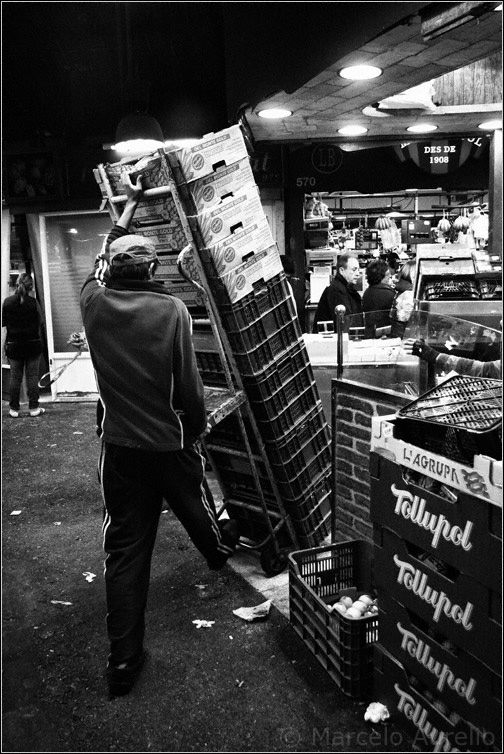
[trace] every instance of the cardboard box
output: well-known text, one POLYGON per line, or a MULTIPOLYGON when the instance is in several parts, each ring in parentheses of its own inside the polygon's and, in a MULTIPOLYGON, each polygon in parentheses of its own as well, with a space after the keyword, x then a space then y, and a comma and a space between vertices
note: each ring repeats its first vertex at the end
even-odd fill
POLYGON ((243 263, 247 257, 274 246, 275 244, 267 218, 263 217, 258 222, 251 224, 227 237, 207 249, 201 249, 200 256, 211 274, 219 276, 228 272, 243 263))
POLYGON ((225 200, 220 204, 193 216, 188 216, 189 224, 200 248, 213 246, 232 234, 241 230, 248 226, 259 222, 265 218, 264 212, 257 187, 255 185, 225 200))
POLYGON ((185 203, 187 214, 193 215, 215 206, 227 197, 248 189, 256 185, 251 167, 249 158, 245 157, 241 160, 197 180, 179 186, 180 193, 185 203))
POLYGON ((162 281, 187 282, 180 273, 178 269, 177 263, 179 252, 167 250, 165 251, 158 251, 157 253, 159 261, 159 265, 156 271, 156 280, 162 281))
POLYGON ((209 278, 209 284, 219 305, 227 305, 235 303, 250 293, 254 291, 254 284, 261 280, 267 281, 284 270, 276 245, 251 256, 247 261, 225 273, 219 277, 209 278))
MULTIPOLYGON (((124 190, 121 178, 123 172, 127 172, 130 176, 132 182, 135 182, 138 175, 142 174, 142 186, 144 190, 148 189, 168 186, 172 176, 168 162, 164 155, 158 152, 154 152, 139 158, 135 158, 114 163, 107 163, 103 165, 106 174, 112 191, 114 196, 118 196, 124 194, 124 190)), ((104 189, 99 180, 99 184, 103 193, 104 189)), ((95 177, 99 178, 96 170, 95 177)))
POLYGON ((381 453, 400 465, 422 473, 470 495, 490 502, 502 508, 503 492, 502 462, 482 455, 474 456, 473 464, 470 466, 418 447, 394 437, 394 415, 389 416, 372 418, 371 450, 381 453))
POLYGON ((498 650, 502 642, 501 609, 501 595, 488 587, 481 584, 466 574, 456 572, 445 575, 432 567, 432 560, 422 560, 411 545, 386 528, 374 525, 374 571, 378 592, 385 591, 421 619, 431 624, 433 630, 438 631, 455 644, 471 654, 493 670, 495 666, 498 650))
POLYGON ((183 301, 186 305, 188 307, 194 306, 200 308, 205 306, 205 295, 189 283, 183 282, 179 283, 173 280, 167 280, 165 284, 170 293, 183 301))
POLYGON ((455 711, 476 727, 492 731, 498 739, 501 733, 499 727, 502 717, 502 710, 500 666, 496 661, 495 673, 467 652, 449 642, 440 635, 433 632, 429 625, 414 621, 413 614, 384 591, 379 594, 379 615, 380 637, 379 645, 400 662, 404 669, 418 679, 423 686, 445 702, 448 708, 455 711))
POLYGON ((408 751, 417 750, 429 752, 444 751, 496 751, 496 737, 489 731, 480 730, 453 712, 447 709, 443 702, 422 694, 422 688, 413 687, 407 674, 400 663, 377 645, 374 646, 374 699, 385 705, 390 714, 390 719, 386 722, 391 722, 406 734, 412 741, 400 741, 397 734, 392 739, 400 751, 408 751))
MULTIPOLYGON (((156 224, 162 224, 169 223, 181 225, 179 217, 174 200, 171 195, 160 197, 155 197, 138 203, 130 228, 135 230, 135 232, 141 233, 142 227, 149 226, 156 224)), ((121 204, 117 206, 121 209, 121 204)))
POLYGON ((215 172, 219 167, 228 166, 248 156, 247 149, 240 126, 235 125, 215 133, 210 133, 204 137, 194 146, 171 151, 167 153, 169 161, 174 173, 177 184, 193 181, 215 172))
POLYGON ((404 539, 437 556, 447 563, 493 589, 500 591, 502 586, 501 567, 502 545, 502 509, 487 502, 456 490, 456 500, 449 500, 436 493, 405 480, 405 475, 411 471, 376 453, 372 453, 370 466, 371 478, 371 494, 370 515, 373 522, 386 527, 404 539))
POLYGON ((172 223, 167 224, 143 227, 137 230, 138 234, 151 241, 155 245, 156 252, 179 251, 187 245, 185 235, 180 224, 172 223))

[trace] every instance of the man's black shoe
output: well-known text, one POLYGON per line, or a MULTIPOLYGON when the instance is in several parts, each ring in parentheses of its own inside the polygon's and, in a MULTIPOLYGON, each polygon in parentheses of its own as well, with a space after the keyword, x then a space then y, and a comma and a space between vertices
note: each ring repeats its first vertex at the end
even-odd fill
POLYGON ((143 651, 139 658, 133 663, 117 666, 107 665, 107 679, 110 699, 121 696, 127 695, 132 689, 135 683, 146 658, 146 653, 143 651))
MULTIPOLYGON (((238 521, 233 519, 229 519, 221 524, 221 530, 223 535, 222 539, 224 544, 234 550, 239 542, 240 534, 240 526, 238 521)), ((211 558, 207 559, 207 563, 210 570, 220 570, 224 567, 232 553, 228 555, 219 553, 211 558)))

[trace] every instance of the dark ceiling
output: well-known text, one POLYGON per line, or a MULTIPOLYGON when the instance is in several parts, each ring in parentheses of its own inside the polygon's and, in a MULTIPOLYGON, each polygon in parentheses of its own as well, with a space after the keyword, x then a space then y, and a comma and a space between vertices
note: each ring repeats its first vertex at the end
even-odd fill
POLYGON ((235 122, 241 105, 252 106, 278 91, 292 92, 336 60, 370 40, 405 17, 432 3, 362 2, 258 2, 2 2, 3 143, 29 141, 45 135, 64 139, 67 144, 98 146, 101 142, 113 141, 117 122, 129 109, 146 109, 160 120, 166 138, 197 137, 235 122))

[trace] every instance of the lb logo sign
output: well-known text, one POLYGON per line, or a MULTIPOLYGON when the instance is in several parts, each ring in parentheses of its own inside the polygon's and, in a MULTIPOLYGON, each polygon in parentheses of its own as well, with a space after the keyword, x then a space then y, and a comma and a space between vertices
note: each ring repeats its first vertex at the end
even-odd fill
POLYGON ((341 150, 338 146, 330 144, 319 144, 313 148, 311 156, 311 164, 315 171, 324 174, 330 174, 336 172, 340 166, 342 161, 342 155, 341 150))
POLYGON ((316 190, 333 190, 333 176, 341 168, 343 161, 343 153, 340 147, 331 143, 319 143, 312 146, 294 150, 289 157, 289 182, 292 186, 309 191, 316 190))
POLYGON ((459 168, 466 162, 469 157, 479 157, 487 142, 482 136, 474 139, 456 139, 422 142, 407 143, 394 148, 400 161, 412 160, 421 170, 433 174, 446 174, 459 168))

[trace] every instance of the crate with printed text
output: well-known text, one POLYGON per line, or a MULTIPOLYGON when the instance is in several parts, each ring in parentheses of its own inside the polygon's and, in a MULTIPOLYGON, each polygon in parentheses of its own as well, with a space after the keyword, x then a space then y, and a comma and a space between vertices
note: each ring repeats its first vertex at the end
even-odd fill
POLYGON ((492 732, 500 744, 502 713, 502 675, 492 671, 471 654, 455 644, 434 628, 431 622, 422 620, 414 613, 392 598, 387 590, 382 590, 379 596, 380 646, 398 660, 407 672, 415 676, 426 689, 439 698, 452 710, 475 726, 492 732))
POLYGON ((370 516, 373 522, 388 528, 404 539, 439 557, 462 572, 497 591, 502 590, 502 508, 458 490, 420 473, 401 466, 377 453, 372 453, 370 468, 371 485, 370 516))
POLYGON ((502 462, 485 455, 474 455, 471 462, 460 462, 400 438, 395 415, 372 418, 371 439, 371 450, 384 455, 394 462, 415 472, 420 473, 467 494, 502 507, 503 487, 502 462))
POLYGON ((247 189, 227 198, 217 205, 187 218, 193 234, 199 248, 210 247, 251 225, 261 222, 265 217, 258 189, 255 184, 247 189))
POLYGON ((437 557, 406 541, 388 529, 375 524, 373 529, 375 573, 377 589, 385 591, 421 619, 428 622, 448 639, 484 663, 495 673, 501 665, 502 629, 502 595, 449 565, 437 557))
POLYGON ((390 715, 389 721, 406 734, 410 740, 403 742, 401 751, 415 750, 428 752, 445 751, 478 752, 489 752, 498 751, 495 735, 491 732, 476 727, 448 707, 443 699, 429 693, 416 677, 406 671, 399 661, 378 646, 374 647, 374 695, 373 700, 385 705, 390 715))

